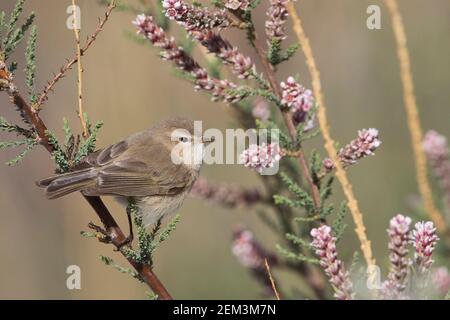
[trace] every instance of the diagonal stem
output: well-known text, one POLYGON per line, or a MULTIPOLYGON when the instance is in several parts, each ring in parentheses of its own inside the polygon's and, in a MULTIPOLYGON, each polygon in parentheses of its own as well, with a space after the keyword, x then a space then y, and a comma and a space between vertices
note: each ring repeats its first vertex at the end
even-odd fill
MULTIPOLYGON (((252 38, 251 40, 262 64, 273 92, 281 100, 281 89, 275 75, 274 69, 270 64, 265 54, 265 52, 261 44, 255 31, 252 29, 252 38)), ((303 175, 309 186, 315 208, 317 212, 321 206, 320 195, 318 188, 314 182, 310 174, 309 168, 304 155, 303 149, 300 149, 297 156, 300 167, 302 171, 303 175)), ((297 131, 290 115, 286 110, 282 110, 282 114, 283 120, 287 128, 289 134, 292 140, 296 141, 297 131)))
POLYGON ((352 215, 354 222, 356 226, 355 231, 361 244, 361 249, 368 267, 372 269, 375 265, 375 260, 372 253, 371 244, 367 237, 366 230, 363 221, 363 216, 359 209, 358 204, 353 192, 351 184, 342 165, 338 159, 337 152, 330 134, 326 114, 326 108, 322 91, 321 84, 320 74, 317 68, 316 64, 309 41, 305 34, 299 17, 292 2, 288 2, 287 6, 289 14, 293 21, 294 29, 306 58, 306 62, 312 79, 312 84, 314 95, 317 100, 318 104, 317 116, 322 134, 325 141, 325 149, 335 165, 336 171, 336 176, 341 184, 345 195, 348 201, 348 206, 352 215))
POLYGON ((414 87, 411 69, 410 57, 407 46, 407 40, 405 31, 398 5, 395 0, 384 0, 390 14, 396 42, 397 46, 397 53, 400 65, 400 73, 403 90, 403 96, 408 126, 415 158, 416 178, 420 193, 424 203, 425 210, 428 214, 435 224, 437 229, 443 234, 446 230, 446 225, 443 216, 436 207, 434 203, 432 191, 428 180, 427 173, 426 157, 422 148, 422 131, 420 123, 418 107, 414 93, 414 87))

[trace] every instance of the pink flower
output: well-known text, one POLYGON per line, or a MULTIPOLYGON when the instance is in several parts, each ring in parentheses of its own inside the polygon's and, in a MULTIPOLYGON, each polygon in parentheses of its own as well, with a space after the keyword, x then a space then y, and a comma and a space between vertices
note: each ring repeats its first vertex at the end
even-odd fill
POLYGON ((241 157, 241 163, 246 167, 255 169, 257 172, 262 173, 264 169, 268 168, 272 168, 283 156, 278 144, 272 143, 267 145, 266 143, 262 143, 261 145, 253 144, 247 149, 242 152, 241 157))
POLYGON ((388 275, 388 279, 384 282, 382 291, 385 298, 388 299, 400 299, 405 298, 404 292, 406 287, 406 283, 408 275, 408 269, 411 263, 410 259, 408 257, 408 243, 410 239, 409 230, 411 222, 411 218, 398 214, 390 220, 390 225, 387 230, 389 238, 389 242, 388 246, 389 250, 389 257, 391 264, 390 271, 388 275))
POLYGON ((287 7, 286 9, 286 4, 289 0, 270 0, 270 6, 267 12, 268 19, 265 23, 265 28, 266 34, 270 43, 272 39, 282 40, 286 38, 285 29, 285 24, 287 20, 288 14, 287 7))
POLYGON ((228 93, 239 87, 228 80, 217 79, 209 77, 207 71, 203 68, 189 55, 181 48, 176 43, 174 39, 167 36, 163 29, 156 24, 151 16, 142 15, 137 16, 133 23, 137 28, 137 32, 141 34, 157 47, 162 48, 161 57, 165 60, 172 61, 177 67, 193 76, 195 80, 195 90, 204 90, 210 92, 213 100, 222 100, 228 102, 235 102, 240 101, 243 97, 236 93, 228 93))
POLYGON ((266 258, 271 267, 276 267, 278 264, 278 259, 274 254, 264 249, 261 245, 254 237, 251 231, 241 226, 237 226, 233 234, 232 252, 239 262, 250 271, 254 278, 262 284, 264 288, 264 293, 268 296, 273 295, 273 292, 270 281, 265 268, 264 261, 266 258))
POLYGON ((450 273, 447 267, 440 267, 433 270, 432 271, 431 279, 434 286, 435 287, 436 287, 440 294, 445 295, 449 292, 450 288, 450 273))
MULTIPOLYGON (((378 134, 378 130, 373 128, 368 129, 363 129, 358 132, 358 137, 352 141, 344 147, 340 149, 338 153, 338 157, 341 163, 345 167, 354 164, 360 159, 370 155, 374 155, 374 151, 381 145, 378 134)), ((326 159, 328 167, 324 167, 328 171, 334 167, 329 166, 331 159, 326 159)))
POLYGON ((241 264, 246 267, 251 269, 262 267, 264 261, 264 257, 261 252, 260 247, 255 241, 252 232, 248 230, 239 229, 239 230, 235 232, 232 247, 232 252, 238 259, 241 264))
POLYGON ((334 297, 340 300, 350 300, 354 298, 354 294, 352 288, 352 284, 349 277, 349 273, 345 270, 343 262, 337 258, 336 242, 336 238, 331 235, 331 228, 325 224, 317 228, 312 229, 310 233, 313 239, 311 244, 320 260, 320 264, 329 278, 329 280, 335 291, 334 297))
POLYGON ((225 0, 225 7, 232 10, 236 10, 240 9, 243 10, 247 9, 249 5, 249 1, 247 0, 225 0))
POLYGON ((419 272, 423 274, 429 270, 434 261, 432 258, 432 254, 439 239, 435 233, 436 229, 431 221, 421 222, 416 223, 411 242, 413 243, 415 250, 415 263, 418 268, 419 272))
POLYGON ((306 89, 301 85, 297 83, 293 77, 289 77, 285 82, 281 82, 282 94, 282 98, 281 103, 290 108, 292 112, 299 111, 308 112, 314 105, 314 98, 311 91, 306 89))
POLYGON ((269 107, 265 100, 259 97, 254 101, 252 111, 252 116, 257 119, 259 119, 263 121, 267 121, 268 120, 270 116, 270 112, 269 107))
POLYGON ((237 185, 219 184, 211 183, 204 178, 199 177, 194 184, 189 195, 228 207, 235 207, 244 205, 249 206, 262 201, 263 195, 258 189, 243 189, 237 185))
POLYGON ((164 0, 162 3, 163 8, 165 9, 166 15, 169 18, 173 20, 177 20, 182 18, 184 14, 188 11, 187 5, 181 0, 164 0))
POLYGON ((445 195, 446 202, 447 204, 447 208, 450 209, 450 155, 447 140, 445 136, 439 134, 435 131, 431 130, 432 131, 428 131, 424 138, 423 143, 423 148, 430 164, 436 177, 438 178, 441 189, 445 195))

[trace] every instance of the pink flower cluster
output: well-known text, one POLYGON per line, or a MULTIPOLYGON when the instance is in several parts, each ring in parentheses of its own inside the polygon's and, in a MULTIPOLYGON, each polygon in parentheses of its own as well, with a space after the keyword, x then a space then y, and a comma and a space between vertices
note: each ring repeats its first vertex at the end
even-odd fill
POLYGON ((232 10, 246 10, 248 7, 250 3, 248 0, 225 0, 225 7, 232 10))
POLYGON ((232 253, 243 266, 249 269, 254 278, 259 281, 264 286, 264 294, 268 296, 274 295, 271 285, 271 283, 266 271, 264 261, 266 258, 271 267, 275 267, 278 266, 278 259, 274 254, 265 250, 262 246, 254 237, 252 232, 242 226, 237 226, 234 231, 232 245, 232 253))
POLYGON ((270 42, 275 39, 276 40, 283 40, 286 38, 285 29, 285 24, 287 20, 288 14, 287 10, 286 5, 289 0, 270 0, 270 6, 267 13, 268 18, 265 23, 265 31, 269 41, 270 42))
POLYGON ((449 292, 450 288, 450 273, 447 267, 441 267, 437 268, 432 271, 432 275, 431 277, 433 285, 437 288, 439 294, 444 295, 445 295, 449 292))
POLYGON ((260 173, 262 173, 264 169, 271 168, 282 158, 283 154, 279 147, 279 145, 275 143, 268 144, 262 143, 261 145, 253 144, 247 149, 243 151, 240 157, 241 163, 246 167, 251 168, 255 170, 260 173))
POLYGON ((318 228, 312 229, 310 234, 314 240, 310 243, 315 250, 316 255, 320 258, 320 264, 329 278, 329 280, 335 291, 334 297, 340 300, 350 300, 354 298, 354 292, 353 294, 352 284, 350 280, 349 273, 345 270, 343 262, 337 258, 336 242, 336 238, 332 236, 330 227, 326 225, 323 225, 318 228))
POLYGON ((287 107, 294 112, 298 110, 302 111, 307 112, 314 106, 314 98, 312 94, 311 90, 306 89, 301 85, 297 83, 293 77, 289 77, 285 82, 281 82, 282 94, 282 98, 281 103, 287 107))
POLYGON ((235 185, 215 184, 210 183, 206 179, 199 177, 194 184, 190 192, 192 196, 200 198, 229 207, 235 207, 241 205, 250 205, 259 202, 263 197, 259 190, 255 189, 243 189, 240 187, 235 185))
POLYGON ((268 120, 270 116, 270 111, 269 106, 265 100, 260 97, 257 97, 253 103, 252 112, 252 116, 257 119, 264 121, 268 120))
POLYGON ((154 45, 163 49, 160 56, 165 60, 173 61, 177 67, 192 75, 195 80, 195 88, 198 90, 204 90, 210 92, 213 100, 223 100, 227 102, 235 102, 240 101, 243 97, 236 93, 230 94, 227 90, 232 91, 238 87, 235 84, 226 80, 222 80, 211 78, 209 77, 207 72, 204 68, 200 67, 198 63, 181 48, 177 46, 176 41, 172 38, 168 38, 163 29, 153 22, 153 18, 142 14, 137 16, 133 23, 137 27, 138 31, 137 32, 145 37, 154 45))
POLYGON ((210 12, 208 8, 204 7, 197 7, 187 4, 182 0, 163 0, 162 5, 165 12, 166 16, 181 25, 192 35, 196 38, 196 33, 200 33, 216 28, 224 28, 229 26, 230 22, 226 14, 225 10, 221 10, 210 12))
POLYGON ((243 266, 254 269, 257 268, 262 267, 264 262, 264 256, 262 251, 258 243, 254 240, 253 233, 247 229, 238 228, 235 232, 233 238, 232 248, 232 252, 243 266))
POLYGON ((207 48, 209 52, 213 53, 225 63, 231 66, 232 72, 238 76, 238 78, 245 79, 253 78, 256 73, 255 66, 250 58, 245 56, 239 52, 237 47, 233 47, 228 41, 224 39, 218 34, 208 31, 210 32, 204 32, 198 40, 207 48))
POLYGON ((415 253, 414 257, 416 266, 417 266, 420 273, 426 273, 430 268, 434 261, 432 258, 432 254, 439 239, 436 233, 436 229, 431 221, 425 222, 419 222, 415 224, 415 229, 414 229, 411 242, 412 242, 415 249, 415 253))
POLYGON ((446 196, 447 206, 450 211, 450 155, 447 140, 445 136, 441 135, 435 131, 431 130, 432 131, 428 131, 424 138, 423 143, 423 148, 435 175, 438 178, 440 186, 443 192, 446 196))
POLYGON ((183 16, 187 13, 188 9, 187 5, 181 0, 164 0, 162 3, 163 8, 165 9, 166 15, 168 17, 171 19, 178 20, 182 19, 183 16))
MULTIPOLYGON (((370 155, 373 155, 375 150, 381 145, 381 141, 379 139, 379 134, 377 129, 371 128, 369 129, 363 129, 358 131, 358 137, 352 141, 344 147, 340 149, 338 153, 338 157, 341 163, 345 167, 354 164, 360 159, 370 155)), ((330 171, 335 167, 331 160, 327 158, 323 162, 323 166, 326 171, 330 171)))
POLYGON ((389 242, 388 246, 389 250, 389 257, 391 264, 391 268, 386 281, 383 284, 382 290, 384 298, 389 299, 401 299, 405 297, 404 292, 406 288, 406 283, 408 275, 408 269, 411 264, 411 262, 408 256, 408 246, 410 239, 410 230, 411 218, 398 214, 390 220, 390 224, 387 230, 389 238, 389 242))

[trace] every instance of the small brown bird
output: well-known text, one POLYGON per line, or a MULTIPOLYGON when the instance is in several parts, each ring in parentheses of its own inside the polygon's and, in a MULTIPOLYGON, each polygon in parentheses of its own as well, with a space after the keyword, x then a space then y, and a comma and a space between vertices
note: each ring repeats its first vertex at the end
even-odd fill
POLYGON ((146 225, 153 224, 162 218, 171 215, 181 206, 185 197, 198 177, 203 155, 204 140, 201 132, 194 132, 194 121, 182 118, 174 118, 165 120, 145 131, 134 134, 125 139, 102 150, 95 151, 83 159, 72 172, 53 176, 37 182, 38 186, 46 189, 46 195, 48 199, 55 199, 73 192, 78 191, 87 196, 114 196, 121 202, 126 204, 129 197, 134 198, 146 225))

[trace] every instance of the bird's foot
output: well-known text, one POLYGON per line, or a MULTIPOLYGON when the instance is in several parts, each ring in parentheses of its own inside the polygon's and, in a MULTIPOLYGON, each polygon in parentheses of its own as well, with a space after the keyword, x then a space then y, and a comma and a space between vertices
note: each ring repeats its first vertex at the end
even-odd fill
POLYGON ((116 250, 115 248, 114 251, 121 251, 121 250, 124 246, 128 246, 131 247, 131 244, 134 238, 132 234, 131 234, 125 238, 121 243, 116 246, 116 250))
POLYGON ((107 230, 97 225, 92 222, 89 222, 88 227, 93 230, 95 231, 95 235, 96 237, 100 242, 109 244, 112 243, 112 239, 107 230))

